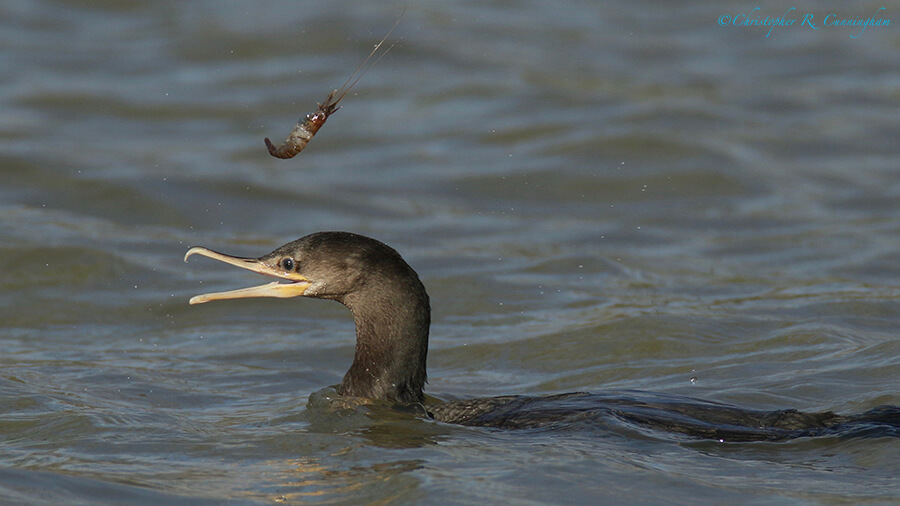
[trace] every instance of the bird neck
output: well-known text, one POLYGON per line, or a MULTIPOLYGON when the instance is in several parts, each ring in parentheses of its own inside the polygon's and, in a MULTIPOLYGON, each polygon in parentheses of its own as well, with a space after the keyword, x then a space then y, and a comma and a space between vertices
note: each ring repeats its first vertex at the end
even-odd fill
POLYGON ((430 317, 428 297, 417 278, 415 284, 406 290, 365 294, 343 301, 353 314, 356 326, 357 341, 353 364, 344 377, 339 390, 341 395, 369 398, 399 403, 423 402, 424 398, 423 388, 426 381, 426 363, 430 317))

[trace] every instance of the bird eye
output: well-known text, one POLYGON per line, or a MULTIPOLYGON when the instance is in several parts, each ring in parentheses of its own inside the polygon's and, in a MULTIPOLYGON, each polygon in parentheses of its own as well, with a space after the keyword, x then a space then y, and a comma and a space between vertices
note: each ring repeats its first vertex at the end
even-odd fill
POLYGON ((289 271, 295 270, 294 269, 295 264, 293 259, 288 257, 289 258, 284 258, 281 262, 281 264, 284 270, 289 271))

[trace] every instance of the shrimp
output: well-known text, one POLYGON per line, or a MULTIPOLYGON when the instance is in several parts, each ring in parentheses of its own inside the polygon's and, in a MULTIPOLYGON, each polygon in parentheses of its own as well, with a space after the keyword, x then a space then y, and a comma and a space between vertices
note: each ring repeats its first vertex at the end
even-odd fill
POLYGON ((278 158, 290 159, 302 151, 317 132, 331 115, 341 108, 338 104, 355 84, 385 55, 392 49, 397 42, 393 44, 373 62, 367 68, 366 65, 388 38, 399 23, 404 13, 402 13, 390 30, 340 88, 332 91, 326 98, 324 102, 318 104, 315 112, 308 114, 295 125, 289 135, 281 145, 277 147, 271 142, 269 138, 265 138, 265 143, 271 156, 278 158))

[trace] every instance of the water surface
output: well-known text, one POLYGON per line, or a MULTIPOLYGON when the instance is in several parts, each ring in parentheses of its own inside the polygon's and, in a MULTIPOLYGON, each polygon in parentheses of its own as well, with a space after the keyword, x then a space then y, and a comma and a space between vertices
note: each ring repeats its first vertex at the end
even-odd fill
MULTIPOLYGON (((838 502, 897 500, 900 444, 896 438, 819 438, 777 443, 718 443, 620 427, 509 432, 438 424, 400 413, 307 406, 310 395, 339 381, 353 357, 353 325, 345 308, 327 301, 250 300, 188 306, 190 295, 256 283, 253 275, 207 261, 181 262, 192 244, 253 257, 315 230, 347 230, 375 237, 397 248, 420 274, 431 294, 434 311, 427 392, 440 398, 639 389, 734 403, 748 408, 857 411, 900 402, 900 179, 896 159, 900 32, 894 27, 851 29, 753 28, 718 25, 720 15, 750 12, 755 5, 572 2, 371 4, 348 2, 11 2, 0 6, 0 263, 4 271, 0 287, 0 499, 13 503, 181 503, 362 502, 487 503, 838 502), (296 120, 340 85, 405 9, 396 46, 363 78, 304 152, 289 162, 268 157, 262 139, 282 140, 296 120)), ((881 4, 796 3, 797 14, 870 16, 881 4)), ((760 4, 762 15, 781 16, 785 6, 760 4)))

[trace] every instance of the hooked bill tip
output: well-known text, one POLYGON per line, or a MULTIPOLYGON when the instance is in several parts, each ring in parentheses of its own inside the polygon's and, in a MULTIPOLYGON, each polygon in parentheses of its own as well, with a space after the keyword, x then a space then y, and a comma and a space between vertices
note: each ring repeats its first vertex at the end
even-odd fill
POLYGON ((183 259, 185 263, 187 262, 189 257, 196 253, 196 247, 191 247, 185 254, 183 259))

